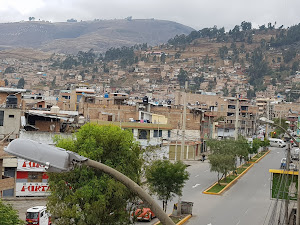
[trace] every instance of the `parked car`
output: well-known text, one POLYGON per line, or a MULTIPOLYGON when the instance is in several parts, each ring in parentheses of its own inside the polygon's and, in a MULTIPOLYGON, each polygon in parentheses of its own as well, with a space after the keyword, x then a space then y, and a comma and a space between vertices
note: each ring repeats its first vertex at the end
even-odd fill
POLYGON ((151 209, 141 202, 138 207, 135 211, 134 213, 134 217, 136 217, 138 221, 150 221, 154 218, 156 217, 154 213, 151 209))
POLYGON ((271 148, 272 147, 278 147, 282 148, 286 147, 286 144, 283 140, 275 138, 269 138, 271 148))

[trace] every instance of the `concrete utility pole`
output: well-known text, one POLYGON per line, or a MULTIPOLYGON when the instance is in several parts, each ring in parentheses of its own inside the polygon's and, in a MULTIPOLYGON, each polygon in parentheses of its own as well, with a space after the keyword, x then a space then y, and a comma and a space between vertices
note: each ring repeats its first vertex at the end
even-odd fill
POLYGON ((185 81, 185 87, 183 99, 184 100, 183 105, 183 113, 182 130, 182 136, 181 149, 181 153, 180 160, 184 161, 184 155, 185 141, 185 137, 186 121, 186 92, 188 83, 189 82, 185 81))
MULTIPOLYGON (((269 113, 270 103, 268 98, 267 103, 267 108, 266 109, 267 113, 266 111, 267 115, 267 119, 269 120, 270 118, 269 117, 269 113)), ((268 134, 269 130, 268 132, 269 128, 268 130, 269 126, 267 122, 265 132, 265 138, 268 139, 268 134)))
MULTIPOLYGON (((183 161, 184 159, 185 142, 185 138, 186 120, 186 92, 188 84, 187 80, 186 82, 185 80, 185 85, 184 96, 183 101, 184 99, 183 106, 183 111, 182 128, 182 136, 181 147, 181 151, 180 160, 183 161)), ((181 215, 181 197, 180 195, 178 199, 177 210, 177 214, 178 216, 181 215)))
POLYGON ((239 88, 237 87, 236 102, 236 111, 235 126, 235 140, 239 139, 238 138, 238 130, 239 114, 239 88))
MULTIPOLYGON (((290 197, 286 196, 285 203, 285 224, 288 225, 289 223, 289 213, 288 209, 289 203, 289 198, 290 197)), ((291 146, 292 145, 288 144, 287 153, 286 167, 286 171, 289 171, 290 159, 290 154, 291 146)), ((287 177, 289 176, 288 172, 287 175, 286 173, 287 177)), ((288 181, 288 178, 287 179, 288 181)))

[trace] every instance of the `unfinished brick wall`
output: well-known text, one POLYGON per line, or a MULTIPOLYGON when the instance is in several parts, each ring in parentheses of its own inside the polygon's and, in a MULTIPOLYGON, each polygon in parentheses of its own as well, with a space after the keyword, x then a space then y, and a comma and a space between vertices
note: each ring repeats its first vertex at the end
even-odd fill
POLYGON ((52 122, 50 121, 46 121, 36 120, 35 123, 35 127, 39 128, 39 131, 50 132, 60 132, 60 123, 56 121, 52 122), (50 128, 51 125, 56 125, 51 127, 55 128, 52 130, 50 128))

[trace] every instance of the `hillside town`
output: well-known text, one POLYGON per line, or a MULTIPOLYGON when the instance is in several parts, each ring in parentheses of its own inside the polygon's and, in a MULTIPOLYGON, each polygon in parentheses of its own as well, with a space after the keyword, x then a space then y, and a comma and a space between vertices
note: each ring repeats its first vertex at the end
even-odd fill
MULTIPOLYGON (((171 51, 165 52, 158 47, 151 51, 139 51, 140 58, 149 58, 148 62, 138 60, 131 70, 122 67, 118 61, 112 61, 105 63, 101 60, 93 62, 89 67, 79 66, 67 69, 59 68, 53 65, 61 58, 69 59, 67 56, 53 54, 50 58, 40 60, 34 59, 28 60, 23 57, 2 57, 0 61, 0 75, 1 79, 0 96, 1 101, 0 136, 2 140, 13 140, 17 138, 33 139, 48 144, 53 144, 54 135, 70 136, 84 124, 89 122, 104 125, 112 124, 132 131, 135 139, 140 142, 143 147, 152 146, 159 146, 155 153, 155 157, 173 160, 180 158, 182 145, 184 147, 184 160, 199 160, 206 151, 206 140, 211 138, 216 139, 233 138, 236 133, 247 138, 264 137, 264 133, 259 133, 259 118, 263 116, 270 118, 284 118, 288 120, 291 131, 296 132, 300 107, 297 99, 291 102, 292 84, 300 81, 300 72, 295 72, 282 81, 274 83, 270 77, 265 76, 263 81, 266 87, 264 91, 255 92, 256 97, 249 98, 248 94, 254 87, 250 85, 243 68, 240 63, 232 63, 226 60, 216 62, 214 53, 208 56, 208 52, 195 53, 198 48, 192 48, 182 54, 194 53, 194 57, 185 58, 171 51), (279 93, 279 88, 284 87, 284 94, 279 93), (180 76, 187 74, 183 83, 180 76), (184 88, 184 82, 189 83, 189 88, 184 88), (202 62, 207 58, 211 58, 207 62, 202 62), (190 89, 196 85, 198 89, 190 89)), ((4 172, 3 178, 0 182, 1 196, 43 196, 48 194, 47 177, 44 166, 10 156, 3 152, 4 141, 2 142, 1 159, 0 164, 4 172)))

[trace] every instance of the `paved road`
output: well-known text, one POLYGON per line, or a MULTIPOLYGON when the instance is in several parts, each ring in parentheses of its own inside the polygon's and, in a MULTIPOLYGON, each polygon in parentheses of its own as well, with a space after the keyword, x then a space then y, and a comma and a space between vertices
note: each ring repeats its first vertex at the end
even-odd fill
POLYGON ((194 202, 193 213, 193 217, 189 220, 188 225, 259 225, 263 225, 267 215, 272 200, 270 200, 270 176, 269 169, 275 169, 279 168, 281 158, 285 157, 285 149, 271 148, 271 152, 266 157, 256 164, 234 185, 221 196, 207 195, 203 194, 202 191, 213 182, 208 182, 217 180, 210 172, 207 177, 203 178, 203 174, 209 173, 205 171, 196 171, 198 166, 192 167, 190 180, 187 184, 184 190, 184 200, 194 202), (196 185, 195 179, 191 178, 199 178, 200 187, 192 187, 196 185))

